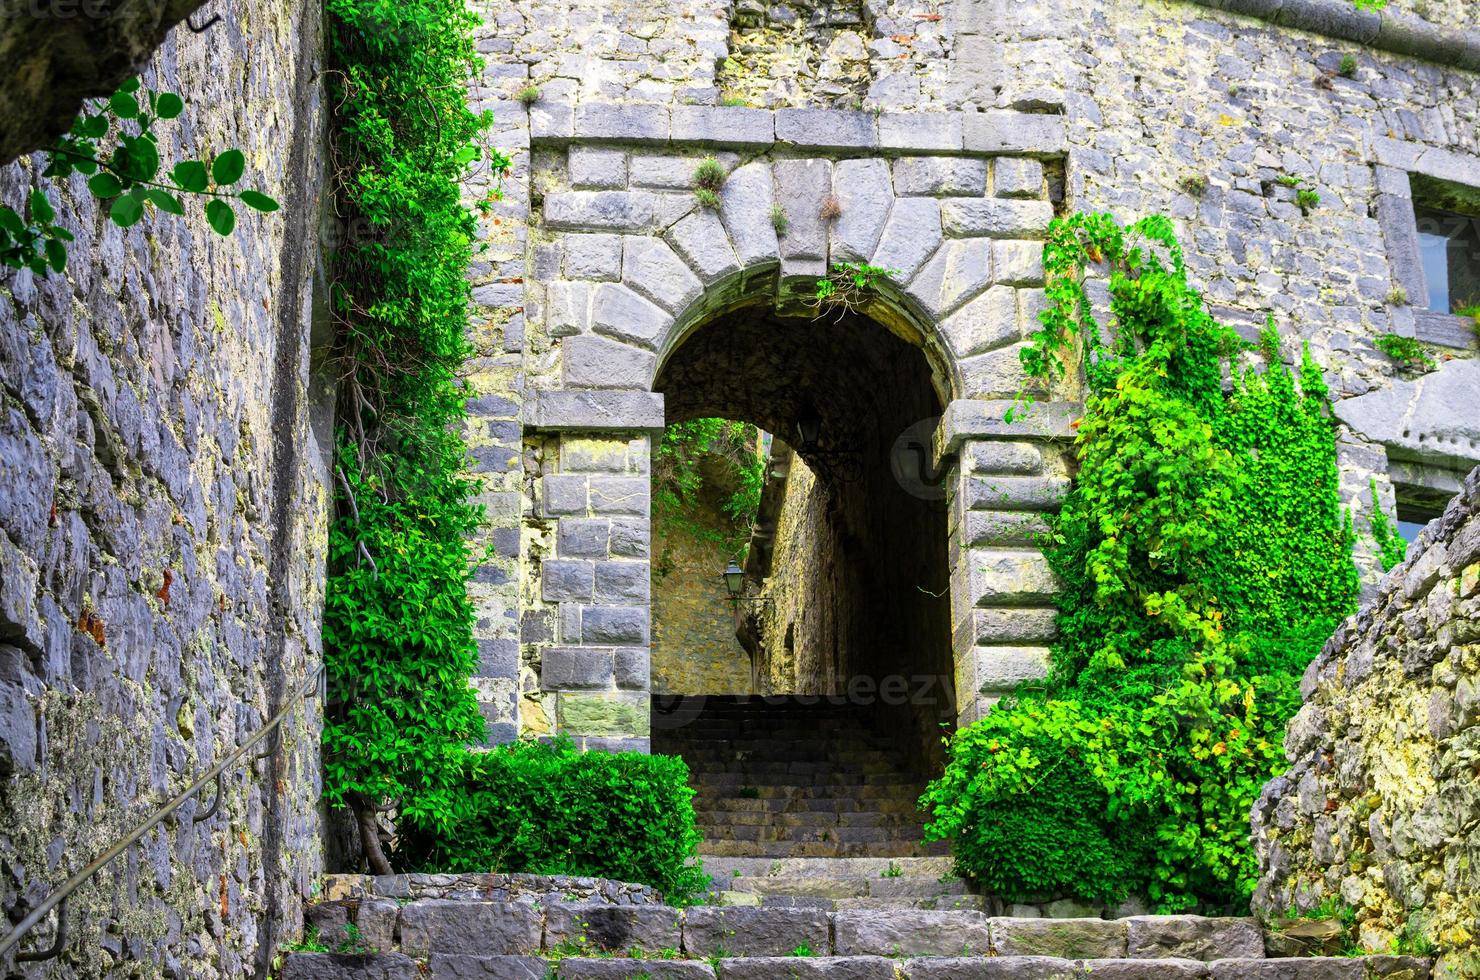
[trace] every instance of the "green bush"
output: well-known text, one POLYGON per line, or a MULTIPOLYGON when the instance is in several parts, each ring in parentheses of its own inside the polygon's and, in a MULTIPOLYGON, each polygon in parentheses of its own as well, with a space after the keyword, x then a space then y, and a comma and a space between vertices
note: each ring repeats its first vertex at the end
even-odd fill
POLYGON ((1321 374, 1306 353, 1295 373, 1286 367, 1272 325, 1262 338, 1263 372, 1239 363, 1250 346, 1213 320, 1189 284, 1169 220, 1150 217, 1125 230, 1104 214, 1055 220, 1044 251, 1050 306, 1022 359, 1030 375, 1050 380, 1083 363, 1090 391, 1076 437, 1077 476, 1043 546, 1063 584, 1050 677, 1006 700, 952 740, 947 768, 921 801, 932 812, 931 837, 952 837, 958 870, 1010 900, 1065 896, 1107 901, 1137 891, 1164 910, 1245 908, 1257 873, 1248 843, 1249 813, 1262 784, 1283 768, 1282 728, 1298 705, 1299 676, 1339 620, 1354 608, 1357 588, 1351 519, 1339 506, 1334 433, 1321 374), (1092 316, 1082 270, 1092 265, 1108 268, 1114 329, 1106 333, 1092 316))
POLYGON ((686 764, 678 757, 629 753, 579 752, 565 738, 549 746, 525 742, 465 756, 455 810, 444 823, 416 819, 405 821, 398 859, 411 869, 440 872, 491 871, 594 876, 648 884, 662 891, 670 901, 683 902, 705 887, 706 879, 698 865, 689 865, 699 843, 686 764))

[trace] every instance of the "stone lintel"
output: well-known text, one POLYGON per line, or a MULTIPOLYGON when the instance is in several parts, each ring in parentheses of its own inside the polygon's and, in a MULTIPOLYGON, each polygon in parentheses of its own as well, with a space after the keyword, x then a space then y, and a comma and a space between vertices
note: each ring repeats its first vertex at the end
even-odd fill
POLYGON ((524 408, 527 428, 551 431, 573 431, 660 432, 665 425, 664 398, 661 393, 611 390, 534 390, 529 392, 524 408))
POLYGON ((1012 422, 1005 421, 1006 412, 1018 403, 1008 399, 955 399, 948 405, 936 432, 935 442, 937 458, 958 455, 966 441, 1000 439, 1016 441, 1042 440, 1074 437, 1074 430, 1070 425, 1083 414, 1083 406, 1077 402, 1063 401, 1030 402, 1015 409, 1012 422))
POLYGON ((531 138, 534 143, 617 143, 668 148, 711 147, 766 149, 775 144, 824 152, 882 151, 891 155, 940 154, 984 157, 1006 155, 1057 156, 1068 150, 1062 115, 1001 110, 986 112, 901 112, 880 114, 846 109, 783 108, 776 111, 737 107, 673 106, 639 103, 582 102, 576 105, 540 103, 531 114, 531 138))

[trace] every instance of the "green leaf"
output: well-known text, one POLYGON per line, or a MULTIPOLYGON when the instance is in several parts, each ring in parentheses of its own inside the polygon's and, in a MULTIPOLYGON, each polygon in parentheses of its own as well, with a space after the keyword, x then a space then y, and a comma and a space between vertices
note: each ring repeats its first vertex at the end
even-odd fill
POLYGON ((65 245, 60 241, 54 239, 46 241, 45 250, 48 261, 53 271, 59 273, 64 270, 67 259, 67 250, 65 245))
POLYGON ((172 172, 172 177, 181 189, 189 192, 200 193, 206 190, 209 182, 207 168, 203 162, 195 160, 185 160, 175 166, 172 172))
POLYGON ((126 138, 125 143, 128 153, 128 165, 125 171, 126 175, 134 180, 145 181, 153 180, 158 172, 160 164, 158 149, 152 140, 143 138, 126 138))
POLYGON ((279 209, 279 203, 274 199, 264 194, 255 191, 247 190, 240 193, 239 197, 243 203, 256 210, 264 212, 272 212, 279 209))
POLYGON ((163 212, 176 215, 184 215, 185 211, 183 205, 178 198, 166 191, 159 189, 147 189, 146 194, 147 199, 163 212))
POLYGON ((224 152, 215 158, 211 168, 212 178, 218 186, 227 186, 235 182, 243 175, 245 167, 245 159, 241 150, 233 149, 224 152))
POLYGON ((130 195, 123 195, 116 198, 110 210, 110 217, 113 222, 121 227, 127 228, 138 222, 143 214, 143 208, 139 201, 130 195))
POLYGON ((158 95, 155 106, 156 113, 160 119, 173 119, 178 117, 183 110, 184 106, 183 100, 176 93, 165 92, 158 95))
POLYGON ((14 209, 7 207, 0 207, 0 226, 18 238, 24 234, 25 228, 25 223, 21 217, 14 209))
POLYGON ((39 224, 49 224, 55 217, 54 209, 42 190, 32 190, 30 197, 30 204, 32 219, 39 224))
POLYGON ((122 93, 132 93, 137 91, 140 87, 140 78, 134 77, 121 85, 118 91, 122 93))
POLYGON ((122 119, 133 119, 139 115, 139 106, 137 100, 127 92, 120 90, 111 97, 109 103, 109 109, 117 116, 122 119))
POLYGON ((230 206, 220 199, 213 199, 206 204, 206 216, 211 227, 219 234, 223 236, 229 236, 235 227, 236 219, 234 211, 230 206))
POLYGON ((106 135, 110 126, 109 119, 105 116, 100 114, 86 117, 82 119, 80 127, 81 135, 93 139, 99 139, 106 135))
POLYGON ((110 172, 101 172, 91 177, 88 181, 88 188, 95 196, 105 199, 117 196, 122 192, 121 182, 110 172))

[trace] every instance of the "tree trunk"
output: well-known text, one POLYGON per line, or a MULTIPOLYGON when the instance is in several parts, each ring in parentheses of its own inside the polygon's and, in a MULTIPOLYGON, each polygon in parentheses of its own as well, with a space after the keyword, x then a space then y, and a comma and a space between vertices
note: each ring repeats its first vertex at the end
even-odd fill
POLYGON ((359 831, 363 853, 372 875, 390 875, 394 873, 382 849, 380 839, 380 828, 377 820, 375 807, 359 793, 349 795, 349 800, 359 831))

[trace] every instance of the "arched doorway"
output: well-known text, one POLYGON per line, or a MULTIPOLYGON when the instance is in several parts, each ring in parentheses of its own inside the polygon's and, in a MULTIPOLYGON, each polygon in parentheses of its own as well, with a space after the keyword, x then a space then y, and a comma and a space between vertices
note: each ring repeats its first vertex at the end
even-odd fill
POLYGON ((726 553, 725 535, 713 535, 709 552, 694 547, 690 526, 715 505, 698 492, 693 520, 675 519, 655 504, 653 520, 653 750, 685 756, 695 774, 701 823, 715 853, 774 856, 902 854, 918 851, 919 821, 912 802, 940 762, 941 734, 956 718, 945 489, 931 471, 929 444, 943 407, 926 353, 860 311, 799 305, 780 313, 770 302, 729 309, 691 330, 663 359, 652 388, 664 396, 669 433, 700 419, 724 419, 753 426, 766 461, 760 508, 743 554, 726 553), (745 597, 731 601, 720 573, 734 559, 745 571, 745 597), (745 661, 725 669, 722 637, 713 636, 717 610, 730 631, 729 656, 745 661), (735 804, 758 823, 733 824, 735 804))

